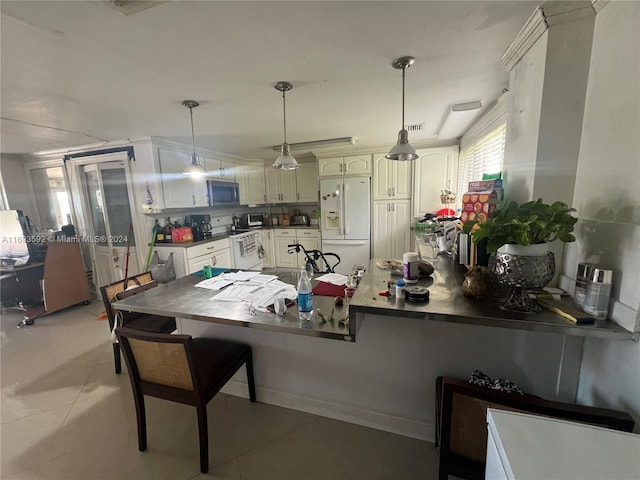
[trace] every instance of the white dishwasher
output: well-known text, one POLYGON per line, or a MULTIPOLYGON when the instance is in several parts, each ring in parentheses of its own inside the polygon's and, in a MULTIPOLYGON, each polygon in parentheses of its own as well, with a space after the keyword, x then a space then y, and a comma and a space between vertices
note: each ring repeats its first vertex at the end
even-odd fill
POLYGON ((252 230, 252 231, 234 234, 230 235, 229 238, 232 261, 232 267, 241 270, 256 270, 261 271, 263 267, 263 263, 260 257, 259 250, 261 246, 261 235, 259 230, 252 230))

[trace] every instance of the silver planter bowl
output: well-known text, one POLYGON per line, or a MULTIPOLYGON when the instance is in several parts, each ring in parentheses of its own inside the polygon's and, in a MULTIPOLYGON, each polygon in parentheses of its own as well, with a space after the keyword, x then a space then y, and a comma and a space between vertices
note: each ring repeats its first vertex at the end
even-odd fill
POLYGON ((543 256, 518 255, 507 253, 495 253, 491 255, 488 266, 492 277, 500 284, 510 287, 509 294, 498 304, 502 309, 524 313, 536 313, 541 310, 540 306, 529 297, 527 290, 541 288, 547 285, 552 279, 555 273, 555 260, 553 252, 548 251, 543 256))

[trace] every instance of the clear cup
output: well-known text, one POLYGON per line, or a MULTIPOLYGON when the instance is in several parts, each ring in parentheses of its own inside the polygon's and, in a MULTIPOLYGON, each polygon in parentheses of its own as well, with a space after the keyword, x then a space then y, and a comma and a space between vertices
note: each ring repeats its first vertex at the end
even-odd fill
POLYGON ((277 295, 274 299, 274 310, 277 315, 284 316, 286 312, 287 308, 286 307, 286 301, 285 297, 281 295, 277 295))

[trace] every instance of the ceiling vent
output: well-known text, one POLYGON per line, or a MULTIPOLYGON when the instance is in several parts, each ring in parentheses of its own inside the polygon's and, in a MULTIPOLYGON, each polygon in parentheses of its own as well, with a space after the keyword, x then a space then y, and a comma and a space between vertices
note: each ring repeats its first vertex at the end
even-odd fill
POLYGON ((421 131, 424 130, 425 124, 426 123, 417 123, 415 124, 410 124, 405 126, 405 129, 409 132, 421 131))
POLYGON ((168 2, 170 0, 156 0, 152 1, 136 0, 104 0, 110 7, 118 12, 128 16, 168 2))

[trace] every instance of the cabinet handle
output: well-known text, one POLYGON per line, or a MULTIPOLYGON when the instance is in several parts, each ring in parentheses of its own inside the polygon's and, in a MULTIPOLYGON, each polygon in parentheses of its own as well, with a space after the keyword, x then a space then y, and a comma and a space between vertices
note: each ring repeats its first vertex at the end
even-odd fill
POLYGON ((217 258, 214 254, 211 258, 211 266, 215 266, 217 263, 217 258))
POLYGON ((387 192, 387 196, 389 196, 390 198, 391 194, 391 189, 392 188, 388 187, 387 192))
POLYGON ((339 171, 342 172, 343 172, 343 166, 342 162, 339 166, 339 171))
POLYGON ((395 198, 396 192, 396 188, 394 187, 392 187, 392 196, 394 196, 395 198))
POLYGON ((263 198, 265 203, 266 203, 267 197, 265 193, 263 196, 263 198))
POLYGON ((213 250, 216 248, 213 246, 211 247, 207 247, 207 250, 213 250))
POLYGON ((225 168, 221 167, 221 176, 224 177, 225 175, 225 168))
POLYGON ((390 204, 392 205, 392 211, 395 212, 395 203, 390 204))
POLYGON ((195 199, 195 195, 192 195, 192 205, 195 205, 196 201, 195 199))
POLYGON ((301 199, 300 198, 300 195, 298 191, 297 196, 297 200, 301 199))

